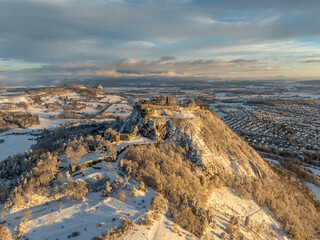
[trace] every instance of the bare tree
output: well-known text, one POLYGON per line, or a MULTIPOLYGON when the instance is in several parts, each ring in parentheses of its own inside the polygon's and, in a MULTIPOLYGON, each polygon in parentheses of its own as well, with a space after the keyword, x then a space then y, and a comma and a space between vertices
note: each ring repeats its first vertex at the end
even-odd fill
POLYGON ((12 235, 10 231, 7 227, 0 225, 0 239, 7 240, 12 240, 12 235))

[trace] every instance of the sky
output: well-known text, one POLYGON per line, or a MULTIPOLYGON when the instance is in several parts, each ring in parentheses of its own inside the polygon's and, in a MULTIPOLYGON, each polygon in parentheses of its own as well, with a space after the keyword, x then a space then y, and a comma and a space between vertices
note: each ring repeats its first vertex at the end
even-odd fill
POLYGON ((253 80, 286 79, 291 80, 318 79, 320 75, 320 0, 270 0, 266 1, 254 0, 92 0, 0 0, 0 84, 14 83, 29 84, 35 80, 39 81, 49 79, 54 83, 77 79, 82 80, 98 78, 102 79, 114 79, 118 81, 122 79, 153 78, 162 79, 166 78, 216 80, 253 80))

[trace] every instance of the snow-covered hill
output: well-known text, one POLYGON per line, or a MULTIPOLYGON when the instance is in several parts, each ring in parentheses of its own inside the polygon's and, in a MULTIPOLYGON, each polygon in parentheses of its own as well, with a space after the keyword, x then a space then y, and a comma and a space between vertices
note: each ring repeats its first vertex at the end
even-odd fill
MULTIPOLYGON (((199 109, 193 110, 181 108, 156 110, 151 117, 145 117, 137 104, 122 126, 117 127, 122 136, 129 136, 137 127, 138 137, 113 142, 117 157, 116 162, 100 162, 95 165, 89 164, 79 171, 70 172, 65 152, 67 141, 57 138, 50 147, 53 156, 30 166, 19 181, 3 180, 11 192, 9 199, 13 204, 2 205, 4 218, 2 224, 18 237, 23 236, 30 239, 116 239, 225 239, 303 239, 308 236, 317 238, 319 210, 315 196, 294 177, 284 170, 268 163, 242 139, 225 125, 213 111, 199 109), (54 161, 55 157, 59 160, 60 168, 48 182, 44 189, 29 188, 30 181, 29 177, 33 174, 41 179, 39 186, 45 185, 45 176, 37 176, 37 172, 52 172, 42 165, 48 160, 54 161), (196 219, 194 226, 190 226, 192 218, 196 219), (23 200, 16 198, 21 195, 23 200), (150 185, 145 189, 144 184, 150 185)), ((83 146, 91 150, 79 161, 91 160, 102 153, 92 151, 92 142, 105 137, 101 130, 93 131, 96 137, 79 136, 75 135, 83 146)), ((30 152, 26 160, 39 155, 30 152)), ((112 110, 118 111, 119 104, 112 110)))

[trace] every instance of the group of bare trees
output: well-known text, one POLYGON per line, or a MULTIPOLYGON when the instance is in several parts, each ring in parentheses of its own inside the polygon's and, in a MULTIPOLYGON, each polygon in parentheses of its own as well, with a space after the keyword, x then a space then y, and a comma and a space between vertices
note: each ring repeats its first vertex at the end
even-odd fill
POLYGON ((40 123, 39 117, 38 115, 34 115, 30 113, 22 112, 4 112, 0 111, 0 131, 2 130, 20 128, 27 128, 40 123))
POLYGON ((206 209, 207 194, 210 190, 209 180, 204 180, 205 176, 198 176, 195 171, 196 167, 191 161, 188 161, 185 149, 173 143, 162 144, 137 147, 130 148, 126 158, 121 160, 120 165, 129 175, 143 182, 157 190, 157 192, 162 194, 170 202, 170 211, 176 223, 198 236, 202 236, 208 223, 209 216, 206 209))
POLYGON ((81 199, 87 195, 89 191, 88 184, 83 181, 73 181, 67 171, 66 180, 64 180, 63 173, 59 170, 60 158, 63 156, 69 157, 71 161, 77 161, 85 154, 89 151, 105 151, 111 154, 115 152, 113 144, 99 134, 91 135, 93 129, 89 127, 87 129, 79 128, 63 130, 49 131, 45 131, 42 136, 38 139, 38 143, 34 146, 32 151, 10 157, 0 163, 0 178, 11 181, 11 185, 0 185, 1 192, 0 197, 1 202, 5 202, 5 209, 7 210, 12 207, 22 208, 27 204, 32 205, 33 201, 40 196, 49 198, 58 196, 76 200, 81 199), (87 136, 82 138, 82 134, 87 136))
POLYGON ((8 198, 5 205, 5 208, 8 209, 13 206, 20 207, 26 206, 24 205, 32 202, 37 199, 37 195, 48 195, 49 193, 48 191, 52 185, 52 182, 56 177, 59 171, 59 162, 57 156, 50 153, 45 153, 37 163, 35 167, 30 171, 16 180, 15 185, 8 198))
POLYGON ((111 142, 100 135, 96 135, 94 138, 92 135, 88 135, 85 139, 81 135, 78 139, 74 138, 73 140, 69 140, 68 142, 64 144, 65 148, 65 156, 70 159, 73 163, 77 164, 80 160, 82 156, 86 154, 90 151, 97 151, 101 153, 105 152, 108 154, 112 155, 116 154, 116 150, 114 145, 111 142))
POLYGON ((222 181, 225 185, 233 188, 245 198, 249 198, 252 197, 259 205, 268 207, 277 219, 281 222, 284 227, 284 231, 289 235, 291 239, 315 239, 320 229, 320 224, 318 220, 319 216, 319 203, 314 194, 286 170, 270 164, 274 174, 271 174, 262 179, 256 177, 244 176, 227 176, 221 177, 222 181))
POLYGON ((107 232, 97 237, 93 238, 93 240, 112 240, 119 239, 124 236, 131 232, 135 226, 135 222, 127 218, 123 220, 120 227, 119 228, 116 226, 106 231, 107 232))

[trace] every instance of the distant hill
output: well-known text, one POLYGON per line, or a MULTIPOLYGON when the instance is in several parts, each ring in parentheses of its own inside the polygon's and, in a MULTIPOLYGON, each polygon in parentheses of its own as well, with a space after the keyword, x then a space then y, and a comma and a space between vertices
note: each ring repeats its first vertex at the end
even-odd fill
POLYGON ((320 80, 307 80, 303 81, 299 81, 295 83, 299 83, 305 85, 311 85, 315 86, 316 85, 320 85, 320 80))

